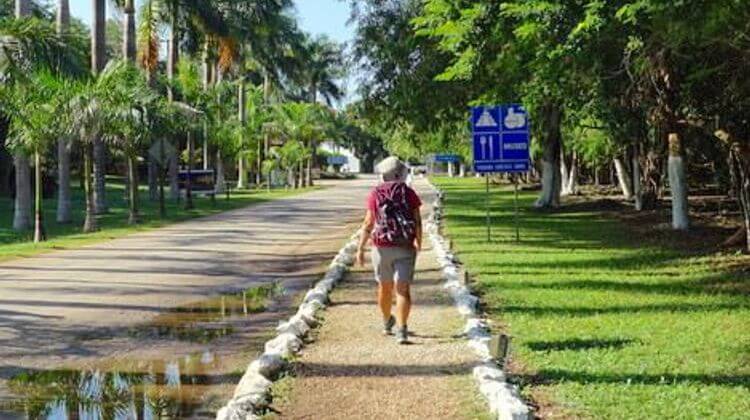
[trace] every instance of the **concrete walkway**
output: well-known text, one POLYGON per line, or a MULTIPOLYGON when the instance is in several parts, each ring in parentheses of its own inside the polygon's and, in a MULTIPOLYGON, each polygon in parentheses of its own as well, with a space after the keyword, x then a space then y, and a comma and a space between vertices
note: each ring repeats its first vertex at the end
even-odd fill
MULTIPOLYGON (((173 341, 141 339, 125 333, 129 327, 147 322, 167 309, 202 300, 222 292, 241 290, 252 285, 277 281, 293 291, 306 288, 319 274, 362 217, 366 193, 376 180, 371 177, 353 181, 327 182, 325 189, 229 212, 75 250, 63 251, 0 264, 0 399, 8 396, 2 386, 5 381, 23 369, 53 369, 94 363, 97 359, 123 356, 139 358, 193 351, 203 351, 209 346, 173 341), (139 352, 151 356, 137 356, 139 352)), ((257 331, 270 332, 275 321, 284 315, 280 309, 279 316, 258 315, 243 323, 244 329, 256 319, 263 321, 257 331)), ((226 370, 245 367, 241 360, 226 370)), ((214 347, 230 348, 226 342, 214 347)))
MULTIPOLYGON (((413 288, 414 307, 409 326, 413 332, 412 345, 398 345, 393 337, 382 335, 382 321, 375 304, 375 287, 370 267, 354 269, 331 296, 332 304, 324 313, 324 322, 314 342, 305 349, 293 369, 293 378, 284 379, 275 389, 276 396, 273 406, 277 413, 268 417, 299 419, 348 419, 397 418, 402 419, 481 418, 486 409, 475 388, 471 373, 476 357, 466 344, 465 339, 456 335, 463 328, 463 321, 442 288, 439 267, 434 253, 425 239, 426 248, 418 257, 416 278, 413 288)), ((426 204, 432 202, 425 182, 420 180, 415 183, 426 204)))

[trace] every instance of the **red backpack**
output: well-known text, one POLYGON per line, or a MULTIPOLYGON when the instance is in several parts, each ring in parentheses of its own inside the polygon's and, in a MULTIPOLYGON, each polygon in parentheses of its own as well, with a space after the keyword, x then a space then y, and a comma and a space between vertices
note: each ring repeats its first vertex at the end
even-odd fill
POLYGON ((377 211, 375 225, 372 236, 376 242, 390 244, 396 246, 411 246, 416 238, 416 221, 414 217, 413 210, 410 206, 407 197, 408 188, 404 182, 386 182, 375 188, 377 211))

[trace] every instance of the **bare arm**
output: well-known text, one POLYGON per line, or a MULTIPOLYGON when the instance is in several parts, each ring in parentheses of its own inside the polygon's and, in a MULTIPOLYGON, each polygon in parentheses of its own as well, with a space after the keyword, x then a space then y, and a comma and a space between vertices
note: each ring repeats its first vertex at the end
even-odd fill
POLYGON ((357 263, 360 265, 364 265, 364 253, 365 247, 370 238, 374 223, 374 218, 371 210, 367 210, 362 225, 362 229, 359 241, 357 255, 357 263))
POLYGON ((423 231, 421 213, 419 207, 414 210, 414 218, 416 226, 415 227, 415 241, 414 246, 418 253, 422 249, 423 231))

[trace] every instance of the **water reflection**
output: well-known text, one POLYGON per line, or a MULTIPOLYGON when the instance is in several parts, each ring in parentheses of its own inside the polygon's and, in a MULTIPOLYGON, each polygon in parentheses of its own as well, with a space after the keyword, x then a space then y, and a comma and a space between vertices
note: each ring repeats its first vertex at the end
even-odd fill
POLYGON ((131 336, 142 338, 168 338, 193 342, 206 343, 231 334, 235 331, 227 321, 233 317, 244 316, 265 311, 272 299, 284 293, 283 288, 275 284, 257 286, 239 292, 221 295, 200 302, 168 309, 146 324, 134 327, 129 332, 131 336))
MULTIPOLYGON (((0 402, 0 418, 6 418, 11 411, 30 419, 57 420, 88 420, 175 419, 188 417, 213 418, 211 400, 217 394, 209 392, 212 387, 223 385, 233 388, 240 378, 240 374, 221 374, 220 361, 213 352, 208 351, 184 356, 166 356, 164 360, 137 361, 131 362, 103 360, 90 370, 27 370, 9 379, 8 386, 16 398, 6 403, 0 402)), ((237 318, 264 311, 273 300, 285 291, 276 284, 256 286, 236 293, 217 296, 204 301, 167 310, 145 324, 133 328, 128 332, 131 338, 167 339, 206 343, 234 332, 231 325, 237 318)), ((223 401, 214 401, 218 406, 223 401)))
POLYGON ((198 415, 206 409, 205 391, 209 385, 232 384, 239 380, 239 376, 218 374, 218 360, 211 352, 205 352, 173 360, 138 363, 135 369, 73 371, 75 370, 31 371, 22 373, 9 380, 9 387, 19 398, 11 404, 11 409, 31 419, 62 420, 76 419, 85 420, 175 419, 198 415))

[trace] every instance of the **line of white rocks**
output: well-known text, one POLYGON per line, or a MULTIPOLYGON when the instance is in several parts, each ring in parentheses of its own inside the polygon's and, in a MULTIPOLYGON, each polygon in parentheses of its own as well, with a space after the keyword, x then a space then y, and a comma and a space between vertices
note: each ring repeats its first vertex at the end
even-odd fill
POLYGON ((518 387, 506 381, 505 374, 497 365, 490 352, 491 333, 487 319, 480 315, 478 309, 479 299, 473 295, 461 280, 456 257, 450 250, 447 242, 440 233, 440 228, 442 221, 442 203, 443 193, 433 185, 429 184, 435 192, 436 199, 433 204, 432 212, 428 218, 426 228, 432 245, 437 255, 438 262, 441 267, 444 284, 444 288, 453 299, 458 311, 466 320, 464 332, 468 340, 468 344, 480 358, 480 362, 473 368, 473 375, 478 385, 480 391, 489 402, 490 410, 500 420, 524 420, 532 418, 530 408, 520 398, 518 387))
POLYGON ((329 302, 329 294, 342 279, 353 263, 361 231, 357 231, 341 249, 330 265, 322 280, 307 292, 295 315, 275 328, 279 335, 265 343, 264 353, 257 359, 251 362, 236 388, 232 399, 217 412, 217 420, 258 420, 260 413, 270 405, 270 391, 274 380, 278 379, 287 365, 290 358, 302 349, 304 336, 317 324, 316 313, 326 307, 329 302))

